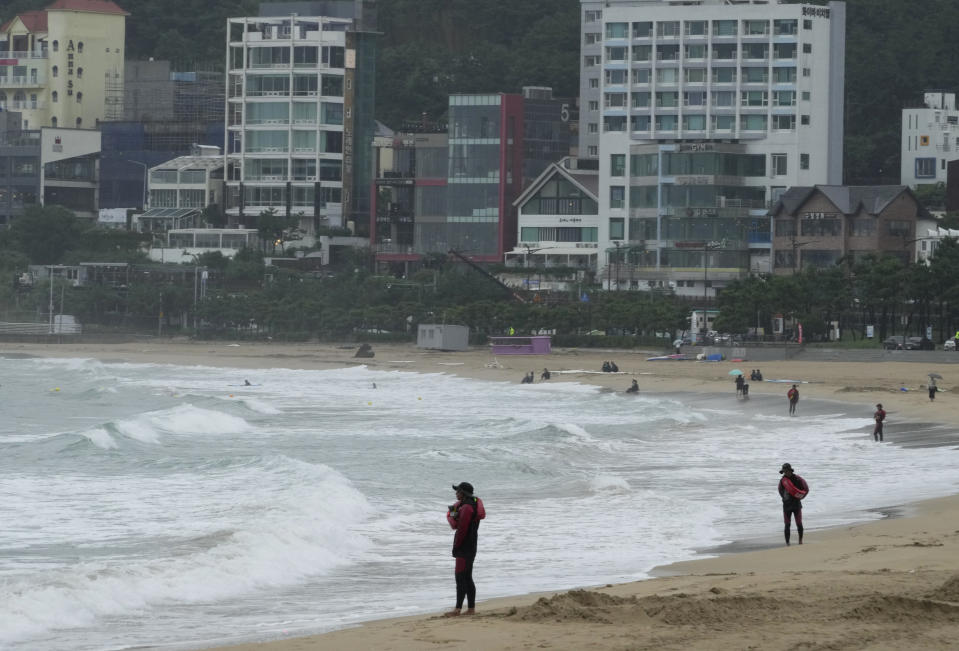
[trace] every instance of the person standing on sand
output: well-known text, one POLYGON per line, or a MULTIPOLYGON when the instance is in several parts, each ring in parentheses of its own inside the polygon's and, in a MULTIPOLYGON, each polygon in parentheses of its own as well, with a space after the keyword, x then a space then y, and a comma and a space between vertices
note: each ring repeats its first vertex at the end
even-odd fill
POLYGON ((798 536, 798 544, 803 545, 802 502, 809 490, 808 485, 804 479, 798 475, 794 474, 791 464, 784 463, 779 472, 784 476, 779 480, 778 491, 783 503, 784 533, 786 545, 790 546, 790 536, 791 520, 794 515, 798 536))
POLYGON ((928 387, 928 393, 930 401, 935 401, 935 396, 937 392, 937 385, 934 377, 930 377, 928 387))
POLYGON ((742 395, 743 391, 744 382, 745 382, 744 378, 741 374, 735 376, 735 381, 737 396, 742 395))
POLYGON ((881 403, 876 405, 876 410, 873 415, 875 423, 873 434, 874 438, 874 441, 879 442, 883 441, 883 430, 886 413, 881 403))
POLYGON ((457 502, 448 508, 447 521, 455 532, 451 556, 455 557, 456 604, 454 610, 444 613, 445 617, 454 617, 462 614, 469 615, 475 614, 475 604, 476 590, 472 575, 473 566, 478 546, 478 530, 480 521, 486 517, 485 508, 481 500, 473 495, 473 486, 466 481, 452 486, 456 493, 457 502), (467 604, 466 613, 460 613, 465 597, 467 604))
POLYGON ((796 407, 798 403, 799 399, 799 392, 797 386, 795 383, 787 393, 787 397, 789 401, 789 415, 795 415, 796 411, 796 407))

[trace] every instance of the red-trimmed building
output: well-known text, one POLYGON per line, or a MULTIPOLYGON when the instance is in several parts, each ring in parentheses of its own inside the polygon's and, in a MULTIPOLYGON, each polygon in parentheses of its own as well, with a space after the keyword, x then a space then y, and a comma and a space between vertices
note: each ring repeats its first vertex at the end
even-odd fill
POLYGON ((41 11, 24 12, 6 21, 0 28, 0 109, 21 112, 25 129, 36 129, 44 126, 91 129, 101 120, 122 117, 126 11, 110 0, 57 0, 41 11))

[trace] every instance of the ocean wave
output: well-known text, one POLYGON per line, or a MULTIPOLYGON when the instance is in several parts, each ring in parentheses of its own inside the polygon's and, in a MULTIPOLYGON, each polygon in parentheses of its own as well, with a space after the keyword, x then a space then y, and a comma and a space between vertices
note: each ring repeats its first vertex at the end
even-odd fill
POLYGON ((167 541, 164 554, 145 559, 135 553, 124 559, 111 558, 74 564, 67 568, 22 575, 8 572, 0 588, 0 646, 26 641, 57 629, 91 626, 104 617, 129 614, 160 605, 190 604, 220 600, 276 587, 292 586, 349 562, 369 547, 369 540, 351 530, 371 514, 370 502, 343 476, 328 466, 303 462, 283 457, 261 459, 257 467, 233 479, 237 489, 241 483, 249 492, 220 496, 234 505, 212 523, 203 523, 209 530, 167 541))

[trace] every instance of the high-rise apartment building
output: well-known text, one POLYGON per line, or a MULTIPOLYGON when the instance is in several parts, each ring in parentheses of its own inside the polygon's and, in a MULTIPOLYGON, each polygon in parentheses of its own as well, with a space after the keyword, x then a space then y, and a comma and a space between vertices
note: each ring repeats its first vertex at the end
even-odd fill
POLYGON ((21 13, 0 27, 0 109, 17 111, 22 114, 25 129, 56 127, 93 129, 112 112, 122 111, 125 45, 125 23, 128 13, 109 0, 57 0, 43 10, 21 13))
POLYGON ((948 181, 948 166, 951 161, 959 160, 959 110, 957 110, 955 93, 937 92, 925 92, 923 99, 923 107, 902 109, 901 176, 901 183, 915 189, 918 185, 944 183, 948 181))
POLYGON ((750 272, 769 272, 772 227, 766 210, 789 186, 842 183, 845 3, 817 6, 750 0, 739 2, 719 0, 648 0, 583 2, 584 60, 580 121, 581 152, 599 157, 600 265, 616 264, 626 268, 633 288, 671 287, 681 294, 714 296, 716 287, 750 272))
POLYGON ((324 2, 286 3, 263 3, 260 16, 228 19, 227 48, 228 69, 226 123, 227 213, 234 222, 245 223, 268 208, 292 217, 300 216, 300 227, 312 233, 324 226, 351 226, 368 234, 369 194, 372 170, 372 157, 375 42, 375 4, 370 0, 328 0, 324 2))

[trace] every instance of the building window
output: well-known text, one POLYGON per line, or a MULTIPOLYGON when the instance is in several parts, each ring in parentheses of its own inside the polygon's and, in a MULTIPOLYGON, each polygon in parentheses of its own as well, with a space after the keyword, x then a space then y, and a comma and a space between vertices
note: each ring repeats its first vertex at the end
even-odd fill
POLYGON ((662 37, 678 37, 680 30, 678 21, 657 22, 657 36, 662 37))
POLYGON ((588 103, 588 110, 591 111, 598 111, 599 107, 598 105, 598 101, 594 100, 590 100, 588 103))
POLYGON ((82 54, 84 45, 82 41, 79 41, 77 45, 77 52, 82 54))
POLYGON ((810 162, 810 157, 808 153, 800 153, 800 170, 808 170, 810 162))
POLYGON ((58 40, 54 40, 52 44, 53 53, 54 52, 58 52, 59 48, 59 44, 58 40))
POLYGON ((785 176, 787 173, 787 154, 771 154, 772 170, 772 176, 785 176))
POLYGON ((82 67, 78 67, 77 69, 77 73, 76 73, 78 78, 82 78, 83 74, 83 69, 82 67))
POLYGON ((809 91, 803 91, 802 94, 802 100, 805 101, 810 101, 811 99, 811 92, 809 91))
POLYGON ((598 123, 588 123, 587 128, 588 133, 590 134, 594 134, 598 133, 598 123))
POLYGON ((594 89, 600 88, 599 87, 599 79, 597 78, 590 78, 589 81, 589 88, 594 89))
POLYGON ((652 35, 652 22, 634 22, 632 28, 633 34, 633 38, 650 38, 652 35))
POLYGON ((83 95, 82 92, 78 92, 76 95, 76 102, 78 103, 82 103, 82 99, 83 95))
POLYGON ((598 146, 592 145, 591 145, 587 147, 588 156, 593 157, 597 157, 598 155, 598 146))
POLYGON ((626 39, 629 34, 629 23, 623 22, 614 22, 612 23, 607 23, 605 28, 606 39, 626 39))
POLYGON ((584 13, 584 22, 590 23, 599 21, 601 17, 602 12, 599 10, 586 10, 584 13))
POLYGON ((811 69, 809 68, 802 68, 802 73, 804 77, 810 77, 811 75, 811 69))
POLYGON ((625 186, 610 186, 610 209, 621 209, 625 207, 625 186))
POLYGON ((54 65, 51 70, 52 76, 54 78, 58 77, 58 66, 54 65))
POLYGON ((58 93, 57 91, 53 91, 51 95, 51 99, 52 103, 57 103, 58 101, 58 93))
POLYGON ((687 21, 684 23, 685 27, 685 34, 688 36, 705 36, 707 33, 707 21, 687 21))
POLYGON ((76 119, 76 127, 79 128, 82 126, 82 118, 78 117, 76 119))
POLYGON ((917 158, 915 161, 915 178, 935 178, 936 174, 936 158, 917 158))
POLYGON ((773 130, 784 131, 790 131, 795 129, 795 115, 772 115, 772 125, 773 130))
POLYGON ((55 116, 51 118, 51 123, 52 127, 56 128, 58 125, 58 120, 55 116))
POLYGON ((623 240, 625 236, 625 223, 623 218, 611 218, 609 224, 609 232, 611 240, 623 240))
POLYGON ((625 154, 610 154, 610 172, 611 176, 618 177, 625 176, 626 162, 626 158, 625 154))
POLYGON ((887 231, 890 236, 898 236, 903 237, 912 235, 912 231, 911 222, 904 220, 891 220, 887 222, 887 231))
POLYGON ((810 123, 810 116, 808 115, 801 115, 801 124, 807 127, 810 123))
POLYGON ((812 20, 806 19, 804 20, 803 21, 803 29, 806 30, 811 30, 812 28, 812 20))
MULTIPOLYGON (((38 105, 37 99, 37 95, 35 94, 31 94, 30 97, 30 108, 33 109, 37 109, 38 105)), ((24 127, 26 130, 26 125, 24 127)))
POLYGON ((621 132, 626 130, 626 116, 607 116, 604 120, 604 132, 621 132))
POLYGON ((594 44, 600 41, 601 37, 600 33, 589 32, 584 35, 585 44, 590 45, 594 44))
POLYGON ((803 53, 807 54, 811 54, 812 50, 812 44, 810 43, 804 43, 803 46, 803 53))

